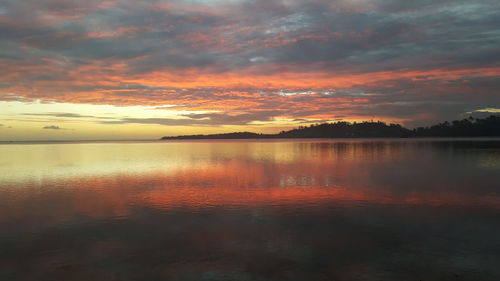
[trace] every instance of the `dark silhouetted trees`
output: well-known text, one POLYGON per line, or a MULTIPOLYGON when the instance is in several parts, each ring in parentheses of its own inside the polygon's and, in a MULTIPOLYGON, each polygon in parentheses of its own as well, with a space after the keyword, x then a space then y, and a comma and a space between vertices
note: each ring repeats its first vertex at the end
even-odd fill
POLYGON ((441 123, 428 127, 421 127, 411 130, 405 128, 398 124, 388 124, 379 121, 377 122, 369 121, 358 123, 340 122, 316 124, 308 126, 302 126, 298 128, 287 131, 283 131, 277 134, 259 134, 248 132, 239 132, 222 134, 202 135, 191 135, 171 137, 163 137, 164 140, 181 139, 246 139, 269 138, 373 138, 388 137, 392 138, 407 137, 482 137, 500 136, 500 116, 493 115, 484 119, 476 119, 472 118, 441 123))
POLYGON ((420 127, 413 130, 412 136, 419 137, 477 137, 500 136, 500 116, 492 115, 484 119, 476 119, 472 118, 452 121, 454 122, 444 122, 428 127, 420 127))
POLYGON ((219 134, 203 135, 188 135, 182 136, 166 137, 161 138, 165 140, 172 139, 246 139, 259 138, 263 136, 264 135, 260 134, 249 132, 236 132, 232 133, 219 134))
POLYGON ((359 123, 337 122, 335 123, 326 123, 313 125, 279 133, 277 136, 285 138, 359 138, 364 137, 368 138, 373 137, 409 137, 412 132, 398 124, 388 124, 381 122, 365 122, 359 123))

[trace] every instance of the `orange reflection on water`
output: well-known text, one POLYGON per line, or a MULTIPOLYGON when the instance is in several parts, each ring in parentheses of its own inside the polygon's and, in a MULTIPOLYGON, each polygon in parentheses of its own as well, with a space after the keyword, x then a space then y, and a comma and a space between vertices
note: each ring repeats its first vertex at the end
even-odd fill
POLYGON ((240 189, 222 185, 217 187, 207 188, 194 187, 168 188, 148 192, 142 195, 143 203, 156 208, 169 209, 184 207, 196 207, 253 206, 271 205, 282 206, 299 206, 309 205, 313 206, 325 203, 344 202, 342 203, 392 205, 396 204, 407 205, 452 206, 472 207, 477 206, 499 208, 500 204, 500 197, 494 196, 483 196, 473 199, 456 193, 424 194, 412 194, 396 196, 386 191, 377 192, 377 191, 360 190, 348 187, 331 187, 299 186, 283 188, 279 187, 262 189, 240 189))
MULTIPOLYGON (((157 173, 129 176, 125 175, 67 180, 63 185, 72 188, 66 192, 60 189, 45 193, 46 197, 60 199, 60 193, 64 194, 66 202, 64 216, 74 217, 82 215, 94 218, 126 217, 131 213, 133 208, 144 207, 165 210, 193 210, 203 208, 239 208, 271 206, 293 208, 330 206, 330 207, 350 205, 354 206, 373 205, 389 205, 479 207, 499 209, 500 205, 500 197, 496 196, 464 194, 458 191, 440 190, 402 191, 383 186, 361 184, 339 185, 319 185, 315 183, 325 182, 319 174, 308 179, 301 185, 283 185, 289 178, 289 174, 281 174, 278 169, 268 183, 263 181, 267 175, 262 171, 250 174, 247 166, 234 164, 230 166, 216 166, 209 168, 180 171, 174 174, 165 175, 157 173)), ((51 212, 50 208, 40 212, 51 212)))
MULTIPOLYGON (((476 159, 450 158, 448 154, 441 154, 440 147, 399 141, 387 142, 383 141, 371 142, 350 141, 332 142, 248 142, 207 142, 123 144, 90 145, 86 144, 12 147, 10 164, 0 167, 7 176, 0 180, 0 220, 38 219, 32 213, 45 220, 60 221, 82 216, 94 218, 128 217, 136 207, 149 207, 159 209, 186 209, 216 207, 280 206, 318 206, 324 204, 350 204, 354 205, 373 204, 387 205, 391 204, 499 208, 500 198, 492 188, 497 178, 492 171, 473 165, 476 159), (14 160, 23 153, 38 160, 27 163, 14 160), (48 157, 45 168, 42 164, 42 157, 48 157), (473 188, 472 182, 478 182, 479 189, 473 188)), ((484 163, 482 154, 473 154, 481 156, 477 165, 484 163)))

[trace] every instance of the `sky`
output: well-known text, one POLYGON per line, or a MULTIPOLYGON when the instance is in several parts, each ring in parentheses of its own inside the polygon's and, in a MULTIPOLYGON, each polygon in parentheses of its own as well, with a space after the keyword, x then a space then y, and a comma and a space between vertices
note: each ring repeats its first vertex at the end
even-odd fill
POLYGON ((375 120, 402 124, 410 128, 473 116, 477 117, 500 113, 500 0, 416 0, 412 1, 390 0, 148 0, 71 1, 67 0, 0 0, 0 140, 113 139, 154 139, 171 135, 246 131, 273 133, 286 129, 321 122, 375 120))

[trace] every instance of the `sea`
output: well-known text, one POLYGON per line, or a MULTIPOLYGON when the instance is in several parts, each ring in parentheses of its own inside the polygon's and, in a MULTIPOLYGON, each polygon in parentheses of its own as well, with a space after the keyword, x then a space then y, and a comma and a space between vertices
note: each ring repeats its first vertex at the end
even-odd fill
POLYGON ((47 280, 139 281, 172 280, 176 281, 221 280, 330 280, 349 281, 500 280, 500 139, 306 139, 145 141, 0 143, 0 280, 47 280))

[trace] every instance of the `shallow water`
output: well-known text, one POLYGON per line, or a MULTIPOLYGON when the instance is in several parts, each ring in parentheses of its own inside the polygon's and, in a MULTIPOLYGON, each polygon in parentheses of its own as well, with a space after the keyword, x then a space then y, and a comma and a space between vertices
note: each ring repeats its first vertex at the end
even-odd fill
POLYGON ((394 140, 312 140, 220 141, 9 144, 0 145, 0 280, 500 280, 500 140, 428 140, 398 139, 394 140))

